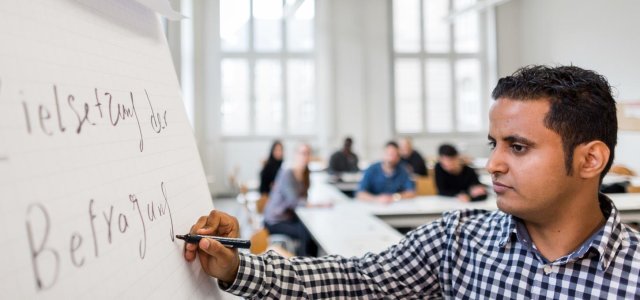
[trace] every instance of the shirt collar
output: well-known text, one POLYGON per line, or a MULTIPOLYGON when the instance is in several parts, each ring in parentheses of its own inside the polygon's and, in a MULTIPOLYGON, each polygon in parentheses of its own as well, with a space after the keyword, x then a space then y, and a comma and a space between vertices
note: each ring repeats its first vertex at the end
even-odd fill
POLYGON ((517 217, 511 215, 505 214, 502 219, 500 223, 500 235, 501 237, 499 241, 499 247, 505 247, 511 242, 517 241, 516 240, 517 233, 516 226, 518 220, 517 217))
POLYGON ((629 237, 628 232, 624 230, 624 226, 621 220, 619 212, 612 200, 603 194, 599 194, 599 199, 601 208, 606 215, 607 210, 611 211, 604 226, 604 231, 600 238, 593 241, 591 247, 598 251, 602 270, 606 270, 611 264, 620 247, 629 243, 629 237))
MULTIPOLYGON (((601 210, 607 219, 604 226, 600 231, 595 233, 593 237, 588 239, 583 246, 593 249, 599 253, 599 261, 601 270, 604 271, 609 267, 619 249, 624 243, 628 243, 628 233, 622 228, 624 228, 620 218, 619 212, 612 201, 608 197, 603 194, 599 194, 599 201, 601 210)), ((504 248, 511 243, 518 241, 518 223, 521 222, 519 218, 511 215, 505 215, 500 223, 500 233, 499 246, 504 248)), ((581 253, 586 254, 587 251, 580 251, 581 253)), ((567 256, 572 257, 573 253, 567 256)))
POLYGON ((379 163, 379 169, 382 174, 390 178, 396 176, 399 172, 400 168, 404 167, 404 163, 405 164, 403 161, 399 161, 393 169, 391 174, 387 175, 384 170, 384 166, 383 168, 384 163, 385 162, 381 161, 379 163))

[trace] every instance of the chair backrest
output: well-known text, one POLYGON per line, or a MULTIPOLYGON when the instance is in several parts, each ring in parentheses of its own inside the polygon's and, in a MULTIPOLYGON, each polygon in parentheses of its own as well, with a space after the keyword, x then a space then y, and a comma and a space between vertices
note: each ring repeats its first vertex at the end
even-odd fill
POLYGON ((267 250, 269 242, 269 233, 267 229, 263 228, 254 233, 250 238, 251 242, 250 252, 253 254, 259 254, 263 253, 267 250))
POLYGON ((262 194, 261 196, 256 203, 256 210, 259 214, 263 214, 264 210, 265 207, 269 199, 269 195, 267 194, 262 194))
POLYGON ((627 193, 640 193, 640 186, 636 186, 631 185, 627 186, 627 193))
POLYGON ((613 165, 610 170, 609 173, 620 175, 633 176, 635 175, 635 172, 627 167, 623 165, 613 165))
POLYGON ((416 194, 420 196, 431 195, 435 195, 437 194, 437 190, 433 176, 415 176, 416 188, 416 194))
POLYGON ((286 258, 292 257, 294 256, 293 252, 296 246, 295 242, 288 237, 284 235, 280 234, 270 235, 269 231, 265 228, 262 228, 254 233, 250 239, 251 243, 250 252, 253 254, 261 254, 269 250, 273 250, 277 253, 286 258))

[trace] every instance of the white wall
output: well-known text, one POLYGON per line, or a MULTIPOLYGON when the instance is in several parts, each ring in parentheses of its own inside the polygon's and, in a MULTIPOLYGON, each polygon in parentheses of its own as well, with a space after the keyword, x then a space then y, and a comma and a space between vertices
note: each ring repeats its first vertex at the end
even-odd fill
POLYGON ((392 137, 391 111, 392 113, 390 85, 391 78, 390 53, 387 0, 340 0, 332 1, 331 18, 332 22, 331 35, 333 39, 333 51, 334 79, 333 83, 334 91, 333 105, 334 123, 327 125, 333 128, 329 144, 333 150, 341 145, 343 137, 349 135, 355 139, 355 149, 365 161, 377 159, 385 142, 392 137))
MULTIPOLYGON (((520 66, 531 64, 570 64, 594 70, 607 77, 617 93, 615 97, 617 101, 640 99, 640 18, 640 1, 632 0, 611 0, 607 1, 595 0, 515 0, 497 8, 499 76, 509 75, 520 66)), ((640 150, 640 132, 620 132, 616 162, 625 164, 640 172, 640 159, 636 158, 640 150)))

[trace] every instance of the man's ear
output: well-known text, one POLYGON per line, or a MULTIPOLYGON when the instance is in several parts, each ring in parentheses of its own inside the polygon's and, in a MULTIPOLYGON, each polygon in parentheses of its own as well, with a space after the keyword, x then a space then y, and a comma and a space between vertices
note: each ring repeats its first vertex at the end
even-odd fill
POLYGON ((577 146, 574 151, 574 162, 576 162, 576 170, 580 177, 586 179, 595 177, 599 178, 605 167, 606 166, 610 156, 610 150, 608 146, 601 141, 596 140, 583 144, 577 146))

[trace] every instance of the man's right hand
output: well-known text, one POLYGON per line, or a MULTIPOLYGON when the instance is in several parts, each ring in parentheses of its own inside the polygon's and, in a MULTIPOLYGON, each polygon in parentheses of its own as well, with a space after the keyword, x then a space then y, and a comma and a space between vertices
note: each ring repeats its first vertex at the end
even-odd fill
POLYGON ((394 201, 394 199, 392 195, 390 194, 381 194, 376 197, 376 201, 380 203, 387 204, 393 203, 394 201))
POLYGON ((469 202, 471 201, 471 197, 467 194, 465 193, 461 193, 456 196, 456 197, 459 201, 464 202, 469 202))
MULTIPOLYGON (((184 256, 187 261, 194 261, 197 255, 204 271, 211 276, 217 278, 227 284, 232 284, 235 280, 239 266, 239 259, 238 250, 227 248, 217 241, 210 239, 202 239, 198 245, 189 243, 185 243, 184 256)), ((239 237, 239 225, 237 219, 225 213, 214 210, 212 210, 209 215, 200 217, 196 224, 191 227, 190 234, 196 234, 211 235, 235 238, 239 237)))
POLYGON ((470 196, 472 197, 476 197, 480 196, 488 194, 487 193, 485 187, 482 185, 475 185, 470 188, 470 196))

